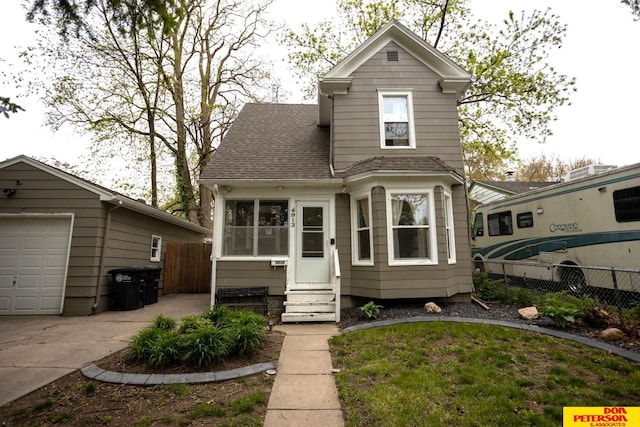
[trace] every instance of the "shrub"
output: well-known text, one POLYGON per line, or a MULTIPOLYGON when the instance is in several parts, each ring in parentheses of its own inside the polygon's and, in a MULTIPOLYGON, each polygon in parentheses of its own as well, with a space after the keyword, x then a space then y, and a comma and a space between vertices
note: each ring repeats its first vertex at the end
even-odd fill
POLYGON ((203 317, 207 319, 214 325, 220 325, 224 324, 228 322, 228 318, 233 315, 234 311, 226 307, 222 306, 216 306, 203 313, 203 317))
POLYGON ((184 336, 183 346, 185 351, 183 358, 184 362, 196 364, 200 367, 209 365, 215 360, 220 360, 229 354, 232 346, 230 334, 220 327, 209 325, 205 325, 194 330, 184 336))
POLYGON ((253 323, 248 323, 246 324, 237 324, 229 326, 229 332, 233 348, 232 349, 232 353, 241 355, 249 354, 262 347, 265 330, 264 326, 253 323))
POLYGON ((169 365, 180 359, 181 349, 179 335, 174 331, 169 331, 163 330, 157 335, 156 339, 152 345, 149 354, 148 361, 151 366, 159 367, 169 365))
POLYGON ((505 279, 490 279, 486 271, 473 275, 473 282, 476 293, 479 298, 486 301, 502 301, 506 298, 505 279))
POLYGON ((166 331, 170 331, 174 330, 176 326, 176 320, 162 315, 158 315, 154 320, 152 324, 152 327, 158 328, 158 329, 166 331))
POLYGON ((367 319, 377 319, 378 316, 380 311, 383 307, 382 305, 379 305, 373 302, 374 301, 369 301, 369 302, 360 307, 359 308, 359 309, 367 319))
POLYGON ((126 356, 126 360, 133 361, 146 361, 150 356, 152 348, 158 336, 162 333, 161 329, 151 326, 140 330, 131 340, 128 346, 129 350, 126 356))
POLYGON ((186 316, 180 319, 180 325, 178 329, 178 334, 188 334, 199 328, 204 326, 211 325, 210 321, 202 315, 195 315, 191 316, 186 316))
POLYGON ((536 301, 539 314, 551 318, 555 325, 561 328, 565 328, 570 324, 575 323, 577 318, 584 317, 585 308, 593 304, 593 300, 589 298, 582 298, 569 294, 565 291, 560 292, 549 293, 539 296, 536 301))

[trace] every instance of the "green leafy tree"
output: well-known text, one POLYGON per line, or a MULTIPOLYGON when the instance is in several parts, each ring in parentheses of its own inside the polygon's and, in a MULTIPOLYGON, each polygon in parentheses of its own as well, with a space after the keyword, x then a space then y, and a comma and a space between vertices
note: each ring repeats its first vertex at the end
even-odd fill
MULTIPOLYGON (((175 9, 166 9, 175 16, 175 24, 168 29, 163 24, 147 19, 148 15, 136 0, 122 1, 129 5, 130 29, 122 32, 111 10, 102 3, 95 6, 85 18, 85 30, 72 38, 61 37, 58 43, 52 43, 51 34, 46 34, 38 51, 44 67, 54 71, 52 89, 46 96, 49 108, 50 125, 55 128, 70 124, 93 134, 95 158, 120 157, 127 163, 149 162, 152 187, 152 201, 156 204, 155 189, 156 165, 164 164, 175 189, 164 198, 165 208, 203 226, 211 227, 212 196, 206 187, 198 185, 197 179, 213 154, 218 143, 230 126, 243 102, 256 98, 256 94, 270 77, 264 63, 253 56, 253 47, 272 29, 263 16, 271 0, 257 0, 252 2, 189 0, 176 1, 175 9)), ((56 17, 42 19, 56 29, 56 17)))
POLYGON ((535 11, 528 15, 511 13, 498 25, 474 19, 465 0, 380 0, 376 1, 356 0, 338 0, 338 18, 321 22, 315 26, 303 25, 299 32, 289 29, 281 39, 290 48, 289 61, 299 79, 304 83, 306 96, 312 96, 318 78, 358 45, 372 35, 392 18, 400 20, 424 39, 446 54, 472 74, 472 85, 458 103, 461 136, 467 174, 474 179, 494 179, 496 173, 517 157, 515 142, 519 138, 542 142, 551 134, 550 124, 556 119, 555 109, 568 103, 570 94, 575 90, 573 79, 559 73, 547 62, 548 52, 561 46, 567 28, 549 11, 535 11))

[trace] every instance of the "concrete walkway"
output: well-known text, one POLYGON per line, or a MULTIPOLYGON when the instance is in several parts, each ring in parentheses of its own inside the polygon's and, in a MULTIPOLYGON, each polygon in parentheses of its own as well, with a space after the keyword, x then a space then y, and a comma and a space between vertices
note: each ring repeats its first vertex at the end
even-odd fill
POLYGON ((339 334, 336 324, 286 324, 276 326, 276 329, 286 333, 278 364, 278 369, 269 400, 264 425, 266 427, 284 427, 288 426, 303 427, 307 426, 340 427, 344 426, 340 403, 333 373, 328 341, 330 337, 339 334))

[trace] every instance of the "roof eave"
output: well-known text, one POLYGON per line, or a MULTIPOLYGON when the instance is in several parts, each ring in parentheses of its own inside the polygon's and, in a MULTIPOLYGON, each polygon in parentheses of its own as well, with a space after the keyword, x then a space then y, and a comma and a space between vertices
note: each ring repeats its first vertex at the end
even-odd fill
POLYGON ((454 171, 422 171, 400 170, 379 170, 377 171, 369 171, 344 178, 344 183, 349 184, 369 179, 382 178, 380 177, 389 178, 397 177, 399 178, 411 176, 416 177, 422 177, 429 178, 438 177, 442 178, 444 177, 449 178, 449 184, 464 184, 465 180, 461 175, 454 171))
POLYGON ((117 195, 110 197, 100 197, 101 201, 121 206, 124 208, 141 213, 145 215, 159 219, 165 222, 168 222, 183 228, 200 233, 204 235, 212 235, 212 230, 179 218, 169 213, 157 209, 148 205, 117 195))

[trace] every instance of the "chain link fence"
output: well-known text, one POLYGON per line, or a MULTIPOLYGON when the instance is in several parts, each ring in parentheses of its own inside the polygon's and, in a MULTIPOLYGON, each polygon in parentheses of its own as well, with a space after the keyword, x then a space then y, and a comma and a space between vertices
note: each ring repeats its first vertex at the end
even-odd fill
POLYGON ((640 304, 640 269, 629 269, 544 263, 501 260, 487 260, 483 262, 475 262, 475 271, 485 271, 491 279, 504 279, 504 290, 507 294, 516 287, 537 294, 566 291, 577 296, 588 296, 606 305, 616 307, 620 309, 629 308, 640 304))

